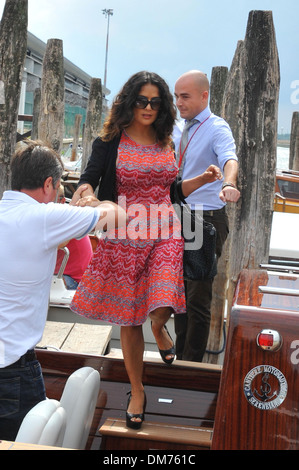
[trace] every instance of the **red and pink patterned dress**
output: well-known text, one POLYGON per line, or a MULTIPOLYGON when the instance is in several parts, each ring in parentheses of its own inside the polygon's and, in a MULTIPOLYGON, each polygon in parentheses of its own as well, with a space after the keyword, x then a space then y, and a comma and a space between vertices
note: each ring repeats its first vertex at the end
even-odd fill
POLYGON ((105 237, 100 239, 95 253, 88 268, 83 276, 72 302, 71 309, 79 314, 92 319, 97 319, 124 326, 134 326, 144 324, 150 312, 159 307, 171 307, 174 313, 185 313, 185 300, 182 263, 184 242, 180 234, 180 225, 170 201, 170 187, 177 174, 177 169, 172 151, 163 149, 158 144, 145 146, 135 143, 124 131, 119 145, 116 176, 117 184, 118 203, 127 209, 129 220, 126 227, 106 232, 105 237))

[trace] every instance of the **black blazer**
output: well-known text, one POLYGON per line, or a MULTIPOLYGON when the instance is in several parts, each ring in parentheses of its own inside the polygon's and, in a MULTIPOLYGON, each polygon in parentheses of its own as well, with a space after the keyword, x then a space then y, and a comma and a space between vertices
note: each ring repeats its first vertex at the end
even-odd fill
MULTIPOLYGON (((86 167, 79 180, 78 186, 87 183, 91 185, 95 191, 98 185, 99 185, 98 195, 97 196, 100 201, 109 200, 113 202, 117 202, 116 185, 116 162, 118 154, 118 148, 121 136, 119 136, 108 142, 103 142, 99 137, 94 140, 92 147, 92 152, 86 167)), ((177 180, 171 185, 170 194, 172 202, 184 201, 184 196, 181 189, 181 180, 177 180)))
POLYGON ((103 142, 99 137, 94 140, 92 147, 92 152, 86 167, 79 180, 79 186, 85 183, 89 183, 95 191, 99 184, 98 197, 99 200, 107 200, 115 202, 117 201, 116 187, 116 163, 118 152, 118 148, 120 140, 120 136, 109 142, 103 142))

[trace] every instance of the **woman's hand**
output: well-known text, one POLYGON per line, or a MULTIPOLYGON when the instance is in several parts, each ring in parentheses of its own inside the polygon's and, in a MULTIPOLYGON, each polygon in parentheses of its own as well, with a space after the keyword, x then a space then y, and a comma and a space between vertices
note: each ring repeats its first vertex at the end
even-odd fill
POLYGON ((83 207, 87 206, 92 207, 100 207, 101 211, 101 214, 98 221, 96 226, 96 230, 103 231, 116 228, 121 227, 125 225, 128 219, 126 212, 122 207, 110 201, 100 201, 95 197, 94 193, 81 197, 84 192, 90 192, 90 188, 86 187, 87 185, 81 185, 76 191, 73 196, 71 204, 76 206, 83 207))
POLYGON ((95 197, 94 194, 93 188, 88 184, 84 184, 79 186, 73 195, 70 205, 79 205, 81 204, 77 204, 80 199, 85 197, 87 196, 91 196, 95 197))
POLYGON ((102 203, 93 195, 89 195, 81 198, 77 201, 75 205, 81 207, 89 206, 92 207, 96 207, 102 203))
POLYGON ((221 170, 215 165, 210 165, 202 175, 202 176, 204 183, 209 183, 213 182, 217 180, 221 180, 223 177, 221 170))

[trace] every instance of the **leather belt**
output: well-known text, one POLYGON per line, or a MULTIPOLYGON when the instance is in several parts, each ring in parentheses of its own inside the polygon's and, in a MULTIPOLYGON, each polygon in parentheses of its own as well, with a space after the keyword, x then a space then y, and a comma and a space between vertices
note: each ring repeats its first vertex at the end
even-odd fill
POLYGON ((203 210, 203 215, 212 216, 216 214, 217 213, 222 214, 220 213, 225 213, 226 211, 225 207, 224 205, 221 209, 215 210, 203 210))
POLYGON ((31 362, 37 359, 36 356, 36 355, 34 350, 30 350, 28 351, 22 356, 21 356, 19 360, 12 364, 6 367, 5 368, 5 369, 12 368, 24 367, 26 363, 31 362))

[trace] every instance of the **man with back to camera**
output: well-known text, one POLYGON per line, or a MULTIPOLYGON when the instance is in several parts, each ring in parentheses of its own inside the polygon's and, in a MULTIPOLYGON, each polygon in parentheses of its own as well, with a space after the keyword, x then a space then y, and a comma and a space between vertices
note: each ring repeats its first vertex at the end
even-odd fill
MULTIPOLYGON (((203 216, 206 221, 211 223, 215 226, 217 234, 216 245, 216 252, 218 260, 229 231, 228 220, 225 209, 227 201, 236 203, 240 196, 237 186, 238 162, 234 140, 228 124, 221 118, 211 113, 208 103, 209 97, 209 82, 207 76, 202 72, 195 70, 183 74, 177 81, 175 85, 175 95, 177 107, 186 124, 190 124, 185 145, 181 143, 182 130, 176 125, 173 138, 178 162, 182 179, 192 178, 201 172, 211 164, 217 165, 221 170, 224 176, 223 180, 218 180, 195 191, 185 201, 192 207, 201 204, 203 208, 203 216)), ((190 361, 202 361, 205 352, 209 334, 211 314, 212 287, 213 279, 205 279, 201 281, 195 281, 185 278, 185 286, 187 314, 175 316, 176 348, 177 358, 190 361)))
POLYGON ((41 340, 47 316, 49 297, 52 277, 54 270, 58 245, 70 239, 83 237, 95 228, 100 231, 107 224, 123 225, 126 221, 125 211, 115 204, 108 202, 103 203, 92 197, 78 201, 77 205, 90 205, 94 207, 75 207, 54 203, 60 184, 63 167, 59 156, 51 149, 38 142, 27 142, 17 150, 11 162, 11 190, 4 192, 0 205, 0 258, 1 262, 0 275, 0 440, 14 440, 24 416, 37 403, 45 398, 45 389, 40 365, 35 356, 34 347, 41 340))

